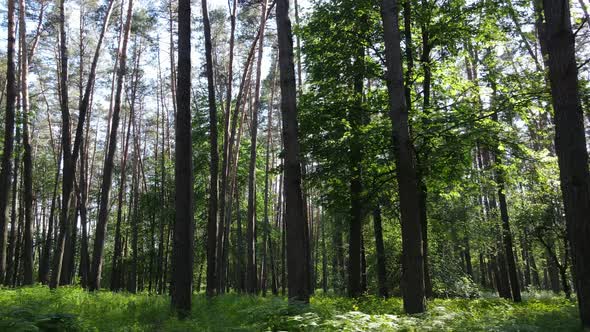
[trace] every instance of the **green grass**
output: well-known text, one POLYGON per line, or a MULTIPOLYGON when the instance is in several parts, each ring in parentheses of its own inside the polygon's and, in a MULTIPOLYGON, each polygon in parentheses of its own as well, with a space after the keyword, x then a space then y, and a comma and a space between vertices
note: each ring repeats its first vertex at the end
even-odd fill
POLYGON ((427 314, 411 316, 402 314, 402 303, 399 298, 381 299, 370 297, 355 300, 341 297, 317 296, 313 298, 309 308, 289 308, 284 298, 276 297, 255 297, 231 294, 208 300, 202 295, 194 295, 192 318, 180 322, 171 313, 168 297, 143 294, 133 295, 103 291, 92 294, 75 287, 65 287, 53 292, 44 287, 37 286, 18 289, 0 289, 0 331, 325 331, 580 331, 576 304, 565 299, 538 293, 526 295, 523 303, 517 304, 491 297, 476 299, 437 299, 429 302, 427 314))

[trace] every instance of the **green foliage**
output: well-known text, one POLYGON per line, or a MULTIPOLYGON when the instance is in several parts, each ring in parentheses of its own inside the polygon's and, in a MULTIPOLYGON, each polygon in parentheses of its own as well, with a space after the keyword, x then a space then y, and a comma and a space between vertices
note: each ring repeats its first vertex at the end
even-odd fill
POLYGON ((494 298, 460 299, 437 299, 429 303, 429 313, 411 316, 403 314, 401 298, 382 299, 372 296, 356 299, 325 296, 317 296, 312 298, 310 307, 290 307, 285 299, 280 297, 261 297, 230 294, 209 300, 203 295, 194 295, 191 319, 181 321, 175 318, 170 310, 169 299, 165 296, 103 292, 89 293, 78 288, 66 287, 51 291, 44 287, 0 290, 0 330, 15 331, 271 331, 574 331, 578 328, 576 303, 544 293, 528 294, 523 303, 515 304, 505 300, 494 298))

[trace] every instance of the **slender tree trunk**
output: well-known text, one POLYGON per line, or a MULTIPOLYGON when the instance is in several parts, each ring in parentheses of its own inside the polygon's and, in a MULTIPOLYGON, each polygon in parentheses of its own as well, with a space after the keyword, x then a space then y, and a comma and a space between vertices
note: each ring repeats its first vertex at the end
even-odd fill
POLYGON ((90 126, 90 111, 86 122, 85 137, 82 141, 80 148, 81 149, 80 160, 79 190, 77 190, 77 196, 81 228, 80 259, 79 271, 81 287, 86 288, 88 284, 88 277, 90 266, 90 260, 88 246, 89 246, 88 239, 88 211, 87 207, 88 199, 88 190, 89 186, 88 182, 89 178, 88 173, 88 146, 90 141, 89 136, 90 126))
MULTIPOLYGON (((23 244, 23 232, 24 224, 23 226, 24 214, 24 209, 23 204, 19 204, 17 222, 17 235, 15 243, 14 260, 14 264, 12 273, 11 286, 16 288, 19 284, 21 274, 22 275, 20 266, 21 262, 21 255, 23 244)), ((23 178, 21 175, 19 187, 21 192, 23 187, 23 178)))
POLYGON ((471 252, 469 237, 465 237, 464 242, 464 251, 463 251, 465 259, 466 269, 466 273, 472 278, 474 278, 473 267, 472 265, 471 252))
MULTIPOLYGON (((58 193, 57 193, 59 181, 59 171, 57 171, 54 180, 54 187, 51 202, 49 215, 48 222, 48 227, 45 238, 45 241, 43 245, 42 255, 40 259, 39 280, 42 284, 46 284, 49 280, 49 267, 51 259, 51 249, 53 241, 53 234, 55 215, 56 205, 58 198, 58 193)), ((60 152, 57 157, 57 162, 56 169, 60 169, 62 157, 61 154, 61 148, 60 152)))
POLYGON ((209 119, 210 143, 210 174, 209 197, 208 213, 207 236, 207 295, 211 297, 215 295, 216 275, 215 277, 216 263, 216 254, 218 198, 218 171, 219 162, 218 145, 217 112, 213 71, 211 32, 207 6, 207 0, 202 0, 202 7, 206 57, 206 70, 208 86, 209 119))
POLYGON ((10 179, 12 166, 11 159, 14 146, 13 134, 15 123, 15 107, 17 95, 15 59, 15 1, 8 1, 7 10, 7 53, 6 57, 7 61, 6 74, 6 110, 4 118, 4 135, 2 157, 0 168, 0 280, 4 278, 6 267, 7 254, 6 247, 7 247, 8 205, 10 185, 10 179))
POLYGON ((178 16, 178 82, 176 99, 177 103, 176 126, 175 173, 175 186, 176 190, 174 236, 172 262, 172 305, 181 318, 190 314, 191 306, 193 270, 193 190, 191 116, 191 9, 189 0, 179 0, 178 16))
MULTIPOLYGON (((419 193, 419 202, 420 216, 422 235, 422 241, 424 264, 425 296, 432 299, 433 295, 432 283, 430 273, 428 250, 428 227, 427 204, 427 188, 424 177, 425 168, 421 166, 420 158, 416 158, 419 193)), ((430 17, 428 17, 422 25, 422 52, 420 60, 423 70, 424 77, 422 86, 423 90, 423 107, 424 119, 430 112, 430 97, 432 75, 430 53, 432 47, 430 41, 430 17)), ((422 5, 423 12, 429 11, 429 1, 423 0, 422 5)), ((411 12, 410 4, 412 2, 409 0, 405 2, 405 11, 411 12)), ((407 25, 410 30, 411 20, 407 25)), ((411 34, 411 30, 405 35, 407 36, 411 34)), ((407 93, 407 98, 411 98, 411 95, 407 93)), ((407 105, 411 106, 411 102, 407 105)), ((411 39, 409 44, 411 46, 411 39)))
MULTIPOLYGON (((512 299, 516 302, 522 302, 519 283, 516 267, 515 257, 513 249, 513 245, 512 234, 510 228, 508 211, 504 189, 504 176, 501 169, 497 171, 496 180, 498 187, 498 194, 501 218, 502 222, 502 236, 507 263, 508 273, 509 274, 512 299)), ((496 164, 500 165, 499 157, 496 154, 496 164)))
MULTIPOLYGON (((222 270, 222 264, 221 260, 223 256, 223 245, 225 233, 225 223, 226 203, 232 204, 227 200, 231 200, 227 192, 230 162, 231 146, 231 140, 235 135, 230 136, 230 120, 232 117, 231 107, 233 80, 233 70, 235 35, 236 22, 237 0, 233 0, 231 8, 230 21, 231 27, 229 45, 229 54, 228 75, 225 113, 224 118, 224 135, 222 155, 221 184, 219 197, 220 201, 219 208, 220 212, 219 222, 217 230, 216 251, 216 255, 217 259, 214 268, 214 272, 209 272, 213 278, 211 281, 214 283, 209 290, 209 279, 208 280, 208 292, 212 292, 216 286, 219 294, 223 291, 224 283, 221 276, 222 270)), ((236 107, 234 117, 238 116, 236 107)), ((245 71, 248 72, 248 64, 245 71)))
MULTIPOLYGON (((135 114, 136 101, 139 77, 139 66, 141 55, 141 38, 138 40, 136 35, 134 46, 134 65, 132 77, 130 108, 130 123, 133 127, 133 145, 132 186, 132 192, 133 198, 131 224, 131 241, 132 253, 130 271, 127 287, 128 292, 132 293, 136 293, 138 288, 137 282, 138 278, 138 225, 140 217, 139 205, 140 189, 140 159, 139 132, 141 124, 137 122, 137 117, 135 114)), ((141 113, 139 119, 141 122, 141 113)))
POLYGON ((117 80, 112 121, 109 136, 109 143, 103 169, 103 175, 100 198, 100 203, 95 233, 95 238, 92 262, 89 279, 89 289, 92 291, 100 289, 101 276, 103 259, 103 254, 109 208, 109 198, 111 186, 114 159, 117 143, 117 138, 120 116, 123 81, 126 74, 127 50, 127 46, 131 28, 131 23, 133 11, 133 0, 129 0, 122 44, 119 54, 119 66, 117 74, 117 80))
POLYGON ((15 152, 15 161, 12 177, 12 197, 10 217, 10 232, 8 237, 8 241, 6 269, 6 274, 4 280, 5 285, 12 285, 16 261, 19 258, 15 256, 15 251, 18 246, 17 230, 18 226, 17 227, 18 210, 22 204, 21 196, 19 186, 20 164, 21 166, 19 148, 21 140, 21 127, 17 123, 16 128, 16 134, 14 138, 14 143, 16 147, 15 152))
POLYGON ((122 287, 121 283, 122 277, 122 235, 121 226, 122 222, 123 206, 126 194, 126 186, 127 178, 126 174, 127 168, 127 160, 129 145, 131 130, 132 119, 134 118, 134 114, 130 112, 128 120, 125 116, 124 123, 124 129, 127 122, 126 130, 124 132, 124 137, 125 139, 122 152, 121 161, 121 172, 118 193, 118 201, 117 216, 115 230, 115 238, 113 255, 110 287, 112 291, 119 291, 122 287))
MULTIPOLYGON (((263 226, 264 230, 263 234, 265 243, 263 261, 263 270, 267 273, 267 250, 272 254, 272 247, 270 233, 269 208, 269 186, 273 186, 269 183, 270 161, 271 163, 270 153, 272 142, 272 122, 274 91, 274 86, 275 82, 274 79, 271 88, 271 95, 268 108, 268 117, 266 141, 265 164, 264 191, 264 222, 263 226)), ((263 282, 263 292, 266 292, 266 286, 263 282)))
POLYGON ((425 298, 424 271, 421 227, 419 218, 418 195, 418 186, 413 153, 413 148, 409 133, 408 112, 405 97, 401 56, 399 25, 399 5, 397 0, 382 0, 382 6, 381 10, 384 27, 384 33, 387 70, 387 84, 389 92, 390 115, 393 126, 393 133, 392 137, 397 167, 397 174, 399 190, 402 227, 403 267, 402 284, 404 304, 404 308, 407 313, 417 313, 425 311, 425 298))
POLYGON ((236 272, 237 279, 236 286, 237 290, 241 293, 245 290, 245 273, 243 270, 243 262, 244 252, 242 226, 242 222, 240 206, 239 191, 236 191, 235 197, 236 211, 236 239, 237 243, 236 272))
POLYGON ((377 265, 378 293, 379 297, 388 297, 389 295, 387 284, 386 257, 383 240, 382 225, 381 211, 380 206, 377 205, 373 211, 373 217, 376 249, 377 265))
POLYGON ((322 262, 322 289, 324 294, 328 294, 328 262, 327 258, 326 239, 326 231, 325 226, 326 216, 322 214, 321 231, 321 240, 322 262))
POLYGON ((68 216, 74 177, 74 165, 72 155, 71 144, 70 120, 68 90, 68 55, 65 22, 65 9, 64 4, 65 0, 59 1, 59 20, 60 42, 60 104, 62 119, 62 132, 61 136, 62 144, 63 168, 62 185, 62 202, 59 223, 59 231, 53 259, 52 270, 49 287, 53 289, 58 287, 60 279, 66 241, 66 236, 69 227, 68 216))
POLYGON ((351 178, 350 183, 350 218, 349 241, 348 278, 348 295, 351 297, 359 297, 363 293, 362 280, 362 241, 363 207, 362 190, 363 192, 362 175, 362 163, 363 153, 362 149, 361 128, 364 116, 362 102, 363 89, 364 55, 364 50, 361 46, 357 51, 356 58, 353 65, 356 71, 354 79, 354 95, 355 103, 349 112, 349 119, 351 128, 349 169, 351 178))
POLYGON ((24 245, 23 260, 24 274, 23 285, 29 285, 33 284, 33 238, 32 234, 33 220, 33 211, 32 166, 32 150, 30 142, 29 125, 29 104, 28 81, 28 54, 26 38, 26 20, 25 16, 26 10, 25 0, 19 0, 19 29, 21 54, 20 64, 21 74, 20 72, 21 82, 21 104, 23 115, 23 142, 24 152, 23 156, 24 174, 24 208, 25 214, 24 245))
POLYGON ((265 26, 266 24, 266 14, 267 0, 263 0, 262 3, 258 44, 256 80, 254 95, 254 106, 252 110, 251 135, 249 173, 248 188, 248 199, 247 222, 246 234, 247 250, 246 288, 248 293, 253 294, 257 292, 256 267, 256 258, 255 254, 256 250, 256 168, 257 146, 258 116, 260 105, 261 76, 265 26))

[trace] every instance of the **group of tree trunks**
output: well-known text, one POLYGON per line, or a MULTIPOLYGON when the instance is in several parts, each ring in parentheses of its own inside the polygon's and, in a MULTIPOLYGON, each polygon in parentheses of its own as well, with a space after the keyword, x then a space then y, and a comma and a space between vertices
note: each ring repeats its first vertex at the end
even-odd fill
MULTIPOLYGON (((228 251, 232 213, 239 209, 236 173, 245 114, 244 97, 254 74, 253 104, 250 108, 250 145, 246 228, 244 241, 239 210, 237 218, 238 266, 237 289, 256 295, 267 281, 266 261, 271 263, 273 293, 277 293, 279 284, 287 288, 290 303, 307 303, 316 286, 312 243, 322 246, 322 289, 328 288, 324 222, 314 223, 302 181, 306 168, 299 141, 298 96, 302 91, 300 40, 296 41, 296 60, 288 0, 261 1, 259 26, 249 51, 236 98, 232 92, 236 21, 238 0, 230 1, 229 59, 225 105, 217 101, 211 27, 206 0, 202 0, 209 122, 210 166, 206 235, 206 292, 209 298, 228 290, 228 251), (278 54, 271 67, 272 74, 278 69, 283 172, 277 186, 283 191, 277 208, 283 216, 283 250, 279 251, 286 263, 280 282, 275 274, 273 243, 269 231, 269 148, 272 143, 272 108, 266 140, 263 231, 263 271, 257 271, 256 161, 266 23, 276 6, 278 54), (223 109, 223 138, 220 161, 218 131, 218 105, 223 109)), ((100 289, 112 183, 127 66, 127 52, 134 10, 133 0, 128 0, 124 23, 122 14, 112 102, 93 248, 90 255, 87 208, 89 175, 87 138, 90 108, 102 44, 114 7, 114 0, 109 0, 85 86, 81 68, 79 112, 73 136, 70 109, 65 0, 58 2, 59 42, 59 97, 62 124, 60 151, 56 155, 57 166, 56 185, 61 173, 61 202, 56 230, 52 222, 58 204, 57 185, 53 189, 48 227, 39 248, 39 281, 53 288, 71 282, 74 257, 70 250, 77 231, 77 208, 81 219, 80 272, 82 285, 90 290, 100 289)), ((571 249, 574 283, 583 325, 590 325, 590 177, 569 4, 566 0, 544 0, 533 7, 538 19, 536 25, 544 60, 541 66, 530 46, 526 45, 538 68, 547 71, 546 83, 551 92, 555 125, 555 149, 558 159, 567 230, 566 253, 571 249)), ((426 310, 425 299, 433 295, 429 271, 426 172, 411 133, 409 113, 413 112, 410 87, 414 65, 412 47, 406 48, 407 69, 404 76, 400 28, 400 1, 382 0, 380 5, 383 33, 389 113, 392 126, 391 149, 396 167, 402 236, 402 294, 406 313, 419 313, 426 310)), ((11 259, 16 255, 14 217, 9 229, 11 187, 15 196, 20 162, 13 159, 16 141, 21 140, 20 125, 15 130, 17 101, 22 112, 23 217, 24 221, 22 255, 23 285, 33 284, 33 166, 29 112, 28 71, 39 33, 28 46, 24 0, 19 0, 19 68, 15 67, 16 57, 15 1, 8 1, 6 90, 4 136, 0 174, 0 278, 8 281, 15 272, 11 259)), ((190 314, 194 271, 194 214, 191 59, 191 5, 189 0, 177 0, 178 60, 175 64, 172 10, 170 5, 171 86, 175 116, 174 185, 170 292, 173 306, 182 318, 190 314)), ((497 254, 487 257, 480 255, 481 284, 494 283, 500 295, 521 302, 521 289, 506 199, 502 155, 497 146, 477 145, 475 169, 494 169, 495 193, 483 193, 480 201, 484 218, 490 218, 490 211, 499 211, 497 254), (493 272, 486 271, 486 259, 491 262, 493 272)), ((348 270, 348 296, 358 297, 366 290, 366 265, 362 232, 363 217, 362 144, 359 129, 366 120, 359 97, 348 114, 353 137, 350 144, 350 217, 348 270)), ((139 132, 135 104, 141 49, 135 48, 130 112, 123 125, 121 179, 119 184, 111 288, 118 291, 122 284, 122 205, 125 198, 126 166, 130 140, 133 147, 133 191, 140 186, 139 132)), ((381 213, 381 206, 371 207, 375 236, 378 294, 385 297, 389 295, 381 213)), ((430 52, 432 48, 428 28, 423 26, 420 65, 424 69, 423 92, 424 113, 430 106, 430 52)), ((138 197, 132 200, 132 254, 127 291, 137 291, 138 197)), ((570 291, 566 280, 567 261, 561 264, 551 244, 543 242, 568 295, 570 291)), ((344 289, 344 252, 334 254, 334 277, 344 289)), ((477 66, 481 62, 475 51, 466 59, 468 79, 477 85, 477 66)), ((156 288, 164 289, 166 266, 162 266, 164 246, 159 244, 156 288)), ((404 1, 405 44, 411 44, 411 1, 404 1)), ((338 248, 343 248, 341 224, 334 231, 332 239, 338 248)), ((164 137, 160 147, 156 141, 155 150, 162 154, 161 180, 164 184, 164 137)), ((354 80, 354 94, 363 95, 363 76, 354 80)), ((534 263, 523 244, 522 248, 530 282, 530 266, 534 263)), ((366 50, 359 46, 353 62, 361 66, 366 50)), ((471 257, 468 248, 465 252, 466 270, 472 275, 471 257)), ((163 243, 166 237, 163 223, 158 232, 163 243)), ((483 70, 492 72, 496 69, 484 63, 483 70)), ((295 0, 295 20, 299 22, 298 6, 295 0)), ((519 28, 518 18, 513 12, 511 16, 519 28)), ((39 27, 43 19, 43 5, 39 18, 39 27)), ((274 84, 269 102, 274 101, 274 84)), ((491 118, 498 123, 498 113, 491 118)))

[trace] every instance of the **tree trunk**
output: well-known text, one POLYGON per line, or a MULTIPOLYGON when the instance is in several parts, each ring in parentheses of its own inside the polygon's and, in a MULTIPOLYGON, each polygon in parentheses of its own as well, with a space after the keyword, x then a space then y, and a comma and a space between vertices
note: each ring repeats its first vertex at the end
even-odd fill
MULTIPOLYGON (((45 237, 45 241, 43 245, 42 255, 40 259, 39 280, 42 284, 46 284, 49 280, 49 270, 51 258, 51 251, 53 240, 53 233, 56 205, 58 198, 59 171, 56 172, 53 192, 51 202, 49 215, 48 222, 48 228, 45 237)), ((57 162, 56 169, 60 169, 62 157, 60 148, 60 152, 57 157, 57 162)))
POLYGON ((207 6, 207 0, 202 0, 203 24, 204 30, 206 58, 206 71, 208 86, 208 92, 210 135, 210 174, 209 197, 206 251, 207 249, 207 295, 211 297, 215 295, 216 275, 215 277, 216 263, 216 255, 218 194, 218 171, 219 162, 218 145, 217 112, 213 71, 211 32, 207 6))
POLYGON ((276 12, 281 90, 281 104, 284 152, 285 201, 286 203, 285 218, 287 241, 287 270, 289 299, 291 303, 309 303, 309 254, 305 251, 309 248, 306 242, 305 225, 305 214, 302 196, 300 150, 298 134, 297 106, 295 76, 293 57, 293 44, 288 0, 277 0, 277 7, 276 12))
POLYGON ((115 238, 113 255, 110 287, 112 291, 119 291, 122 287, 121 281, 123 276, 122 275, 122 237, 121 230, 123 206, 126 194, 125 190, 127 178, 126 174, 127 168, 127 160, 131 129, 132 120, 134 116, 133 112, 130 112, 128 120, 125 116, 124 122, 124 129, 127 122, 126 130, 123 132, 125 139, 124 145, 121 158, 121 172, 118 193, 118 201, 117 216, 115 230, 115 238))
POLYGON ((129 0, 122 44, 119 54, 119 66, 117 76, 116 90, 112 118, 112 122, 109 135, 109 141, 103 169, 103 175, 100 198, 100 203, 95 233, 95 238, 92 262, 89 279, 89 289, 92 291, 100 289, 101 285, 101 277, 103 258, 103 254, 109 208, 109 198, 111 186, 114 158, 117 145, 117 138, 120 116, 123 81, 126 74, 127 50, 127 46, 131 28, 131 23, 133 11, 133 0, 129 0))
POLYGON ((389 92, 390 115, 393 126, 393 132, 392 137, 397 169, 402 227, 403 267, 403 292, 404 308, 407 313, 419 313, 425 311, 425 296, 424 273, 421 226, 419 217, 418 196, 418 186, 414 161, 413 148, 409 133, 409 128, 407 106, 405 100, 398 19, 399 5, 397 0, 383 0, 381 12, 384 26, 384 33, 387 70, 387 84, 389 92))
POLYGON ((352 106, 348 116, 351 128, 349 169, 350 173, 350 218, 349 241, 348 278, 348 295, 351 297, 358 297, 362 295, 362 244, 363 205, 362 190, 363 192, 362 175, 362 164, 363 152, 362 150, 361 127, 364 117, 362 104, 363 86, 363 74, 364 48, 358 48, 356 56, 353 66, 355 67, 354 90, 355 105, 352 106))
MULTIPOLYGON (((135 116, 135 106, 137 94, 137 87, 139 79, 139 64, 141 56, 141 37, 138 42, 136 37, 134 48, 134 65, 132 77, 130 108, 130 121, 129 125, 133 125, 133 139, 132 182, 132 209, 131 226, 131 241, 132 253, 130 271, 127 286, 128 293, 137 293, 138 267, 138 225, 140 217, 139 203, 140 195, 140 165, 141 161, 140 156, 139 136, 141 123, 137 123, 137 116, 135 116)), ((139 116, 141 122, 141 113, 139 116)))
POLYGON ((33 218, 33 211, 32 206, 33 200, 32 177, 32 150, 30 142, 29 127, 29 104, 28 81, 28 54, 26 38, 26 20, 25 18, 26 8, 24 0, 19 0, 19 14, 20 56, 21 98, 21 104, 23 115, 23 142, 24 152, 23 156, 24 174, 24 202, 25 220, 23 258, 24 276, 23 285, 29 285, 33 284, 33 240, 32 236, 33 218))
MULTIPOLYGON (((433 294, 432 283, 430 273, 428 251, 428 230, 427 207, 427 188, 424 178, 426 170, 420 163, 420 158, 417 158, 418 173, 417 171, 419 191, 419 200, 420 216, 422 235, 422 240, 424 263, 425 292, 426 298, 432 298, 433 294)), ((430 41, 429 20, 429 16, 422 25, 422 52, 420 60, 423 70, 424 77, 422 86, 423 102, 423 112, 426 117, 430 112, 430 97, 432 75, 430 54, 432 47, 430 41)), ((410 5, 412 1, 405 1, 405 11, 411 12, 410 5)), ((423 1, 422 6, 422 10, 428 10, 428 1, 423 1)), ((408 103, 409 111, 411 111, 411 103, 408 103)), ((411 98, 411 94, 407 93, 407 98, 411 98)), ((407 26, 411 28, 411 20, 407 26)), ((408 36, 411 32, 411 30, 407 34, 408 36)))
MULTIPOLYGON (((226 203, 230 204, 231 197, 228 198, 228 180, 230 164, 231 144, 230 140, 234 138, 233 133, 230 139, 230 117, 232 119, 231 110, 233 80, 233 69, 234 51, 236 22, 237 0, 232 1, 230 20, 231 27, 229 45, 229 55, 228 74, 226 103, 224 119, 224 135, 222 155, 221 184, 219 199, 220 216, 217 231, 217 237, 216 242, 217 246, 216 251, 217 260, 214 267, 215 270, 211 272, 208 271, 208 292, 213 292, 216 286, 218 293, 222 292, 223 284, 223 278, 221 278, 221 260, 223 256, 223 245, 225 233, 225 223, 226 203), (212 284, 209 290, 209 272, 212 278, 211 280, 212 284)), ((234 117, 237 117, 237 108, 234 117)), ((248 64, 245 71, 248 71, 248 64)))
POLYGON ((176 310, 180 317, 185 317, 190 314, 191 306, 193 270, 193 213, 193 186, 192 155, 191 114, 191 10, 189 0, 179 0, 178 11, 178 82, 176 98, 177 105, 176 124, 175 177, 175 185, 176 189, 174 235, 172 261, 172 307, 176 310))
POLYGON ((326 245, 325 219, 325 215, 322 216, 321 229, 321 240, 322 262, 322 286, 323 294, 327 294, 328 292, 328 265, 326 245))
POLYGON ((247 251, 246 288, 248 293, 253 294, 257 292, 256 268, 256 168, 257 145, 258 115, 260 105, 261 75, 265 28, 266 22, 266 14, 267 0, 262 0, 257 59, 256 80, 254 95, 254 106, 252 110, 251 129, 250 159, 249 166, 248 195, 247 223, 246 232, 247 251))
POLYGON ((550 85, 555 116, 555 127, 556 135, 555 142, 560 172, 561 186, 573 261, 576 288, 581 320, 584 327, 590 328, 590 254, 590 185, 590 176, 588 168, 588 156, 584 128, 583 116, 578 89, 577 66, 575 56, 574 37, 571 26, 569 2, 564 0, 557 1, 543 1, 546 24, 546 31, 550 85))
MULTIPOLYGON (((271 255, 270 261, 273 266, 271 271, 272 275, 271 287, 273 287, 273 295, 274 293, 274 268, 272 254, 272 244, 270 234, 269 207, 269 191, 271 186, 269 173, 272 166, 271 164, 272 134, 273 111, 274 89, 276 79, 276 75, 271 84, 271 92, 268 109, 268 118, 266 139, 265 158, 264 192, 264 217, 263 215, 264 222, 263 226, 264 232, 263 236, 265 245, 263 251, 264 254, 263 259, 263 269, 265 272, 265 276, 267 273, 267 254, 271 255)), ((266 288, 266 281, 262 285, 263 293, 265 296, 266 288)), ((277 72, 271 70, 271 74, 277 72)), ((274 164, 274 154, 272 161, 274 164)), ((271 68, 275 68, 274 64, 271 68)))
MULTIPOLYGON (((506 258, 512 298, 516 302, 522 302, 519 283, 513 247, 512 232, 511 234, 506 197, 504 191, 504 178, 502 170, 498 170, 496 176, 496 182, 498 186, 498 194, 501 218, 502 222, 502 237, 506 258)), ((496 153, 496 164, 500 165, 499 158, 496 153)))
POLYGON ((4 278, 6 267, 7 246, 8 206, 11 170, 12 168, 11 159, 14 147, 13 134, 15 123, 15 107, 17 96, 17 91, 14 58, 15 60, 15 1, 8 1, 7 10, 7 61, 6 74, 7 78, 6 87, 6 112, 4 118, 4 140, 0 173, 0 280, 4 278))
POLYGON ((74 165, 72 155, 71 144, 70 120, 68 90, 68 55, 65 22, 65 9, 64 4, 65 0, 60 0, 59 5, 60 56, 60 106, 62 118, 62 132, 61 136, 62 146, 63 165, 62 188, 62 203, 59 221, 59 231, 53 259, 52 270, 49 287, 53 289, 58 287, 60 279, 66 241, 66 235, 69 227, 68 216, 74 177, 74 165))
POLYGON ((6 274, 3 282, 7 285, 12 285, 12 280, 14 273, 16 261, 18 259, 15 254, 15 251, 18 245, 17 231, 18 225, 17 227, 18 210, 22 204, 16 204, 22 202, 20 192, 19 184, 20 156, 18 147, 21 140, 21 127, 17 123, 16 130, 16 134, 14 139, 16 148, 15 164, 14 165, 12 177, 12 197, 10 217, 10 227, 11 227, 8 239, 8 243, 6 269, 6 274))
POLYGON ((387 286, 386 257, 383 240, 382 225, 381 210, 378 204, 373 211, 373 218, 376 250, 377 266, 378 292, 378 296, 385 298, 389 296, 388 288, 387 286))

